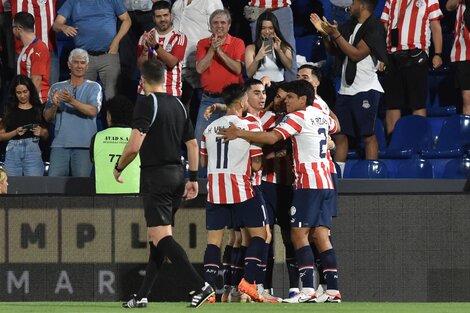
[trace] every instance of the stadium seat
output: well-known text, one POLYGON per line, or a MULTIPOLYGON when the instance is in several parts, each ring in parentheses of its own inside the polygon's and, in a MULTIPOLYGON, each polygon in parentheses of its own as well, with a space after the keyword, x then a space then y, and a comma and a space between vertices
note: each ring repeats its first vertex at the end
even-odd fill
POLYGON ((448 162, 445 167, 443 175, 443 178, 452 179, 467 179, 470 175, 470 159, 468 158, 460 158, 458 159, 454 159, 448 162))
POLYGON ((398 178, 430 178, 430 179, 434 178, 433 167, 430 161, 422 159, 409 159, 405 160, 400 160, 395 177, 398 178))
POLYGON ((430 149, 432 142, 431 127, 426 118, 421 116, 413 115, 409 115, 400 118, 397 122, 395 126, 389 146, 383 151, 379 151, 380 158, 410 158, 419 153, 425 149, 430 149))
POLYGON ((353 165, 349 173, 349 178, 388 178, 389 174, 388 170, 386 166, 383 162, 375 160, 361 160, 353 165))
POLYGON ((470 148, 470 115, 453 115, 455 116, 448 117, 443 124, 435 145, 432 149, 425 149, 421 152, 421 156, 425 159, 438 158, 450 158, 461 157, 468 148, 470 148))

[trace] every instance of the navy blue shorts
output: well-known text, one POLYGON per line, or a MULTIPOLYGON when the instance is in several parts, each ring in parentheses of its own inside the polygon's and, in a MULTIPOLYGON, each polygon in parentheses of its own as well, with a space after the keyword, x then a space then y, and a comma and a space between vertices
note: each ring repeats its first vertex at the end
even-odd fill
POLYGON ((262 189, 262 185, 257 185, 259 186, 253 186, 253 188, 255 192, 255 197, 259 197, 261 199, 259 199, 265 210, 266 214, 266 223, 270 225, 270 226, 274 225, 274 221, 275 217, 274 216, 274 212, 267 206, 265 197, 262 189))
POLYGON ((208 202, 206 206, 206 230, 220 230, 225 228, 225 227, 229 228, 233 228, 233 218, 234 220, 233 211, 233 204, 214 204, 208 202))
POLYGON ((334 190, 330 189, 296 189, 294 193, 292 206, 290 210, 291 222, 291 227, 302 227, 311 228, 319 226, 323 226, 331 228, 331 223, 332 217, 335 212, 333 198, 334 200, 334 190))
POLYGON ((358 138, 372 136, 375 132, 375 120, 376 120, 381 93, 375 90, 364 91, 352 96, 348 95, 338 95, 336 100, 335 109, 335 113, 337 116, 341 126, 341 133, 348 136, 358 138))
POLYGON ((261 200, 263 198, 258 194, 252 198, 243 202, 235 204, 232 204, 234 216, 234 226, 242 228, 247 228, 262 227, 268 225, 268 219, 266 209, 261 200))
POLYGON ((270 215, 270 226, 273 222, 271 216, 275 217, 274 222, 279 225, 281 229, 290 229, 290 221, 289 210, 292 204, 293 190, 292 186, 288 186, 284 185, 271 183, 263 181, 261 187, 266 205, 268 213, 273 212, 273 215, 270 215))
POLYGON ((332 189, 333 194, 332 207, 333 211, 332 213, 332 217, 336 217, 337 216, 338 202, 338 192, 337 188, 338 184, 338 178, 336 173, 330 173, 331 175, 334 187, 333 191, 332 189))

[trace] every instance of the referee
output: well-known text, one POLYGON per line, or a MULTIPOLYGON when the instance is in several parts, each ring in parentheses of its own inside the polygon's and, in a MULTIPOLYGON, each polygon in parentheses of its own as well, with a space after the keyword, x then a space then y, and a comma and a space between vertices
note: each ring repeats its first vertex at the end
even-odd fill
POLYGON ((197 173, 198 165, 198 145, 194 135, 192 124, 182 103, 175 97, 164 93, 164 70, 162 65, 159 61, 149 60, 143 63, 141 70, 141 80, 146 96, 137 103, 133 113, 132 131, 128 142, 124 149, 121 157, 116 164, 113 173, 116 180, 122 183, 121 173, 140 152, 141 164, 141 192, 143 197, 150 249, 150 255, 146 270, 146 275, 139 291, 134 296, 122 306, 130 308, 147 306, 147 298, 165 256, 174 264, 187 280, 191 290, 195 290, 192 298, 191 307, 198 307, 214 294, 214 290, 208 284, 203 281, 189 261, 186 253, 183 249, 174 239, 172 235, 173 216, 179 206, 182 197, 186 199, 194 199, 198 193, 197 173), (181 143, 186 145, 188 151, 189 167, 189 181, 185 184, 184 179, 185 171, 181 161, 181 143))

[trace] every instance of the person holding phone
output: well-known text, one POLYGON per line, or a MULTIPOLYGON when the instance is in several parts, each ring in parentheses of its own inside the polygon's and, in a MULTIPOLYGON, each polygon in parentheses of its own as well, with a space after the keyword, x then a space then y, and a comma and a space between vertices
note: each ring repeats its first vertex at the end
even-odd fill
POLYGON ((31 79, 24 75, 18 75, 12 81, 5 113, 0 123, 0 141, 9 141, 6 149, 5 162, 5 167, 11 176, 42 176, 44 172, 44 166, 37 138, 45 140, 49 137, 48 131, 42 116, 42 107, 37 90, 31 79))
POLYGON ((269 77, 270 83, 274 85, 267 90, 268 102, 274 98, 275 87, 284 81, 284 71, 292 69, 292 58, 294 49, 286 40, 281 32, 277 18, 273 13, 267 11, 258 16, 256 27, 256 35, 255 42, 247 47, 245 53, 245 64, 248 77, 261 80, 264 77, 269 77))

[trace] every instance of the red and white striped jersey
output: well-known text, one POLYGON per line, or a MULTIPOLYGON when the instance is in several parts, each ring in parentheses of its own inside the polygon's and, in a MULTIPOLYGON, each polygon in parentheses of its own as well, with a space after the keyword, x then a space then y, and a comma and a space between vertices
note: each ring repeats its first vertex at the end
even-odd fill
MULTIPOLYGON (((163 49, 177 58, 180 61, 172 68, 165 66, 165 83, 166 93, 171 95, 180 97, 182 93, 182 78, 181 80, 182 62, 185 54, 187 43, 187 37, 183 34, 173 29, 173 30, 164 36, 160 36, 154 28, 150 34, 155 36, 156 40, 163 49)), ((144 36, 142 35, 139 40, 137 50, 137 54, 138 58, 142 54, 144 46, 144 36)), ((153 49, 148 49, 148 59, 159 59, 157 52, 153 49)), ((137 90, 138 94, 144 95, 144 91, 140 82, 137 90)))
POLYGON ((9 12, 11 12, 11 9, 10 0, 0 0, 0 13, 9 12))
MULTIPOLYGON (((56 50, 56 35, 52 28, 56 15, 56 0, 11 0, 11 4, 12 16, 19 12, 27 12, 33 15, 35 20, 35 35, 45 43, 50 51, 56 50)), ((22 42, 16 39, 16 50, 18 54, 22 48, 22 42)))
POLYGON ((426 52, 430 44, 431 35, 430 32, 430 21, 441 19, 443 15, 440 9, 439 0, 386 0, 386 2, 381 17, 382 22, 386 25, 387 33, 387 46, 388 52, 391 52, 418 48, 426 52), (391 30, 397 28, 399 30, 397 47, 392 47, 391 42, 391 30))
POLYGON ((450 56, 451 62, 465 61, 470 60, 470 34, 468 30, 465 26, 463 18, 463 14, 466 8, 466 6, 463 0, 460 0, 456 13, 455 23, 454 28, 454 40, 453 45, 450 56))
POLYGON ((241 139, 237 139, 230 141, 224 141, 218 134, 219 129, 230 127, 230 123, 241 129, 253 131, 262 131, 257 125, 253 124, 242 118, 234 115, 226 115, 212 122, 205 130, 202 136, 200 154, 208 156, 208 202, 218 204, 230 204, 243 202, 254 197, 254 191, 250 180, 252 171, 251 168, 251 157, 262 156, 262 151, 259 146, 251 145, 248 141, 241 139))
POLYGON ((22 49, 21 53, 19 55, 17 63, 17 74, 25 75, 31 78, 33 76, 41 76, 41 91, 40 96, 43 103, 47 100, 47 98, 50 86, 49 87, 50 64, 50 53, 45 43, 38 39, 37 37, 32 43, 22 49))
POLYGON ((295 185, 297 189, 334 189, 330 172, 330 163, 326 157, 327 151, 327 137, 329 132, 333 133, 336 131, 337 125, 333 119, 316 108, 309 106, 304 110, 293 112, 288 114, 283 122, 273 129, 281 134, 284 139, 292 138, 294 164, 294 168, 296 176, 295 185))
POLYGON ((273 8, 271 9, 287 7, 291 5, 291 0, 250 0, 249 5, 250 6, 254 7, 267 8, 273 8))
MULTIPOLYGON (((312 106, 319 109, 327 115, 330 115, 330 109, 327 103, 318 95, 316 95, 312 106)), ((330 163, 330 171, 335 174, 337 173, 336 168, 329 149, 327 150, 327 154, 326 156, 330 163)), ((327 138, 330 139, 330 137, 327 138)))
MULTIPOLYGON (((260 129, 265 130, 263 122, 262 116, 266 116, 269 120, 269 114, 265 114, 265 112, 260 112, 260 113, 258 117, 250 113, 247 113, 245 117, 246 120, 251 123, 257 125, 260 129)), ((263 169, 261 168, 260 170, 252 172, 252 184, 253 186, 257 186, 261 185, 263 169)), ((264 122, 268 122, 269 124, 269 121, 265 119, 264 122)))

